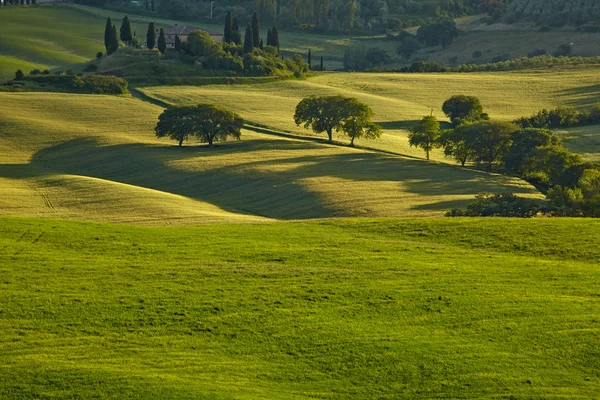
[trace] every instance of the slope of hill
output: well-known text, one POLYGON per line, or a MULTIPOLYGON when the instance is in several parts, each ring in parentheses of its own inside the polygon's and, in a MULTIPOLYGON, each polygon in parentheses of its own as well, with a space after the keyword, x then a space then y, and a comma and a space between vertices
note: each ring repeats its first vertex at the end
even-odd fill
POLYGON ((0 218, 0 398, 8 400, 39 398, 66 399, 311 399, 554 398, 587 399, 596 397, 600 386, 598 336, 600 271, 598 267, 600 224, 595 220, 549 219, 525 220, 493 219, 356 220, 166 228, 113 226, 35 219, 0 218))
MULTIPOLYGON (((597 85, 598 68, 579 69, 457 74, 359 74, 327 73, 302 81, 282 81, 252 86, 242 85, 188 87, 152 87, 143 89, 144 93, 159 100, 179 104, 210 102, 221 104, 238 112, 249 121, 296 133, 309 134, 308 130, 294 125, 293 116, 296 104, 304 97, 311 95, 338 94, 355 97, 371 106, 375 113, 375 118, 385 129, 382 141, 358 141, 361 145, 418 157, 424 157, 423 151, 408 147, 407 129, 432 109, 438 118, 443 119, 441 108, 444 101, 455 94, 475 95, 480 98, 491 118, 509 120, 529 115, 541 109, 563 105, 584 108, 600 101, 600 92, 597 85)), ((440 151, 436 151, 433 157, 440 161, 446 161, 440 151)), ((585 149, 589 153, 600 153, 600 147, 585 149)), ((590 134, 595 135, 592 127, 590 134)))
POLYGON ((41 215, 99 221, 146 223, 181 222, 195 223, 220 217, 225 221, 232 216, 231 212, 284 219, 342 216, 423 216, 440 215, 450 208, 463 205, 481 191, 509 191, 536 196, 537 191, 523 181, 437 163, 367 152, 360 150, 263 135, 245 131, 241 142, 231 143, 212 149, 195 146, 179 148, 167 140, 158 141, 152 134, 160 108, 129 98, 42 93, 2 94, 0 100, 4 105, 0 110, 0 153, 2 157, 0 185, 8 195, 2 197, 2 213, 14 215, 41 215))

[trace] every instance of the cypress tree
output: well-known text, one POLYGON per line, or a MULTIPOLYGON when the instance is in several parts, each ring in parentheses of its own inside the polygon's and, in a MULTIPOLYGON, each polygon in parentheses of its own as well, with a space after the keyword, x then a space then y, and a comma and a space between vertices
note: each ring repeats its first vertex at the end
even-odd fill
POLYGON ((109 55, 112 54, 118 50, 119 46, 119 40, 116 26, 114 25, 113 24, 111 31, 110 46, 110 50, 108 53, 109 55))
POLYGON ((259 47, 260 39, 260 25, 258 17, 256 13, 253 13, 252 18, 252 27, 251 25, 253 37, 253 46, 255 47, 259 47))
POLYGON ((233 17, 232 32, 232 36, 233 34, 232 40, 236 45, 240 45, 241 43, 241 34, 237 17, 233 17))
POLYGON ((269 27, 267 34, 267 46, 272 46, 272 32, 270 28, 269 27))
POLYGON ((253 35, 252 26, 249 22, 248 24, 245 32, 244 45, 244 53, 248 53, 252 52, 254 46, 253 45, 253 35))
POLYGON ((148 0, 145 0, 145 9, 148 11, 150 9, 149 2, 148 0))
POLYGON ((264 48, 263 39, 261 38, 260 40, 259 47, 262 51, 264 48))
POLYGON ((224 33, 224 42, 229 43, 233 42, 233 29, 232 14, 230 10, 227 14, 225 22, 224 33))
POLYGON ((310 48, 308 51, 308 62, 307 62, 310 70, 311 68, 312 70, 312 56, 310 48))
POLYGON ((157 46, 162 55, 164 53, 166 49, 166 40, 165 33, 163 28, 161 28, 160 31, 158 40, 158 44, 157 46))
POLYGON ((178 34, 176 34, 175 38, 174 47, 177 52, 179 52, 181 49, 181 42, 180 38, 178 34))
MULTIPOLYGON (((107 55, 108 54, 110 50, 111 39, 112 29, 112 23, 110 17, 109 17, 106 22, 104 37, 104 42, 107 55)), ((13 1, 15 0, 10 0, 13 1)))
POLYGON ((156 42, 156 37, 155 26, 153 22, 152 21, 149 25, 147 33, 146 42, 148 50, 149 49, 154 49, 156 42))
POLYGON ((122 24, 120 28, 120 37, 121 41, 127 43, 125 44, 129 44, 133 39, 133 36, 131 26, 129 20, 127 16, 126 15, 123 19, 122 24))
POLYGON ((154 12, 155 10, 155 0, 151 0, 151 11, 154 12))
POLYGON ((320 59, 320 71, 324 71, 324 67, 323 56, 321 56, 320 59))
POLYGON ((279 37, 277 28, 274 26, 272 30, 272 46, 274 46, 278 48, 279 50, 280 46, 279 37))

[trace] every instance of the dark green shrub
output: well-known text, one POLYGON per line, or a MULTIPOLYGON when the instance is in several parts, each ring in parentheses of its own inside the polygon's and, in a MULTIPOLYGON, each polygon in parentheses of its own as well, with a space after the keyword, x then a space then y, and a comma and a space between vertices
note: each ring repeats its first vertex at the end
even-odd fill
POLYGON ((551 209, 537 200, 522 198, 511 193, 493 194, 485 193, 477 195, 475 203, 469 204, 465 210, 454 209, 446 214, 447 216, 456 217, 464 216, 469 217, 513 217, 530 218, 540 214, 548 213, 551 209))

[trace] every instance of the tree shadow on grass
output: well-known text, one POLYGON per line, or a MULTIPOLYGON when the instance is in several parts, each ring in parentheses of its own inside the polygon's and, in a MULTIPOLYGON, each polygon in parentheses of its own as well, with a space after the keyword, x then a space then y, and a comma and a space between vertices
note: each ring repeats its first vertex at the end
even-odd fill
MULTIPOLYGON (((275 139, 259 139, 221 145, 211 149, 202 146, 186 147, 127 144, 111 146, 101 146, 92 139, 77 139, 38 151, 28 166, 0 166, 0 176, 23 178, 50 172, 94 177, 181 195, 214 204, 228 211, 257 215, 279 219, 297 219, 352 215, 354 210, 332 205, 327 198, 328 193, 318 193, 306 186, 306 180, 314 178, 339 178, 351 196, 353 185, 368 193, 373 193, 372 197, 363 201, 377 200, 379 184, 383 182, 397 183, 399 198, 384 198, 380 201, 398 202, 400 207, 402 191, 434 199, 440 196, 465 195, 472 196, 481 192, 507 191, 508 178, 501 177, 448 165, 360 151, 332 148, 311 142, 275 139)), ((434 202, 413 208, 428 210, 438 210, 459 206, 459 203, 446 204, 434 202)), ((531 189, 515 186, 510 190, 516 193, 531 193, 531 189)), ((349 207, 363 208, 362 204, 352 203, 349 207)))
POLYGON ((567 97, 570 99, 562 104, 569 106, 576 107, 590 107, 599 102, 600 102, 600 84, 595 85, 585 86, 584 87, 572 88, 559 91, 558 94, 561 97, 567 97))

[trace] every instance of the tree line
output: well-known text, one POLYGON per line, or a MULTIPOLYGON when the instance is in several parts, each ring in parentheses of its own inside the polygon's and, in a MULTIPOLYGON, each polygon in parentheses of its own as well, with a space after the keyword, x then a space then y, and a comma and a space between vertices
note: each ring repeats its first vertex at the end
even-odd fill
POLYGON ((568 215, 579 215, 600 216, 600 165, 584 162, 580 156, 572 153, 563 147, 559 137, 546 127, 521 126, 510 122, 490 120, 479 100, 472 96, 456 95, 444 102, 442 110, 451 121, 452 129, 440 130, 440 124, 434 116, 425 116, 409 133, 409 144, 424 150, 428 159, 431 149, 442 148, 445 156, 453 159, 464 166, 468 161, 484 166, 487 171, 491 171, 495 168, 500 172, 520 177, 546 190, 547 196, 556 207, 555 211, 568 215))
POLYGON ((36 5, 37 1, 38 0, 5 0, 4 2, 0 3, 0 6, 7 6, 12 5, 10 6, 15 6, 22 5, 20 6, 29 5, 36 5))

